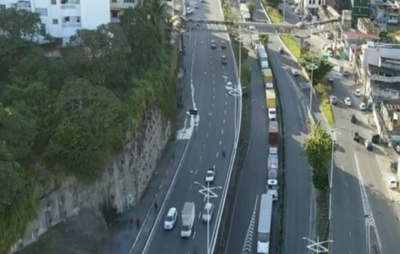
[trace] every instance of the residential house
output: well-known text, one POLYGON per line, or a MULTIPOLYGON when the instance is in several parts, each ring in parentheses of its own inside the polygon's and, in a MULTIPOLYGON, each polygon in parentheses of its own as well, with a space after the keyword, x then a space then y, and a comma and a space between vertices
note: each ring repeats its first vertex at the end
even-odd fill
POLYGON ((357 30, 365 34, 368 34, 379 35, 379 34, 382 30, 381 28, 374 23, 371 19, 367 18, 359 18, 357 21, 357 30))
POLYGON ((389 25, 395 25, 399 24, 399 4, 397 1, 391 0, 371 0, 371 15, 375 23, 376 24, 383 29, 387 29, 388 24, 389 25))
POLYGON ((342 31, 341 44, 341 48, 342 46, 344 52, 343 53, 347 55, 349 60, 351 61, 355 61, 356 59, 355 55, 359 47, 369 41, 379 41, 379 36, 372 34, 366 34, 359 31, 357 30, 352 29, 348 30, 344 30, 342 31))
POLYGON ((119 17, 123 12, 124 9, 130 8, 134 8, 138 5, 140 4, 140 0, 108 0, 111 1, 110 5, 111 21, 113 22, 117 22, 119 21, 119 17))
POLYGON ((381 115, 387 131, 388 131, 393 135, 399 136, 400 132, 400 100, 391 100, 381 104, 381 115))

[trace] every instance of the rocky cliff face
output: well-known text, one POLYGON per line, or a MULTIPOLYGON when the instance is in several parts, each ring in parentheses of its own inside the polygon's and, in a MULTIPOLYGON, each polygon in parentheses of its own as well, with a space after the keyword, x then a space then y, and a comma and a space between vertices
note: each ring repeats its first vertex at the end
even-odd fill
POLYGON ((16 244, 12 250, 13 252, 36 241, 44 233, 49 229, 70 217, 75 216, 80 216, 80 211, 90 209, 96 212, 101 213, 104 207, 112 209, 117 213, 121 213, 137 203, 147 186, 156 167, 156 163, 162 152, 168 140, 171 131, 169 126, 163 130, 162 118, 159 112, 155 111, 149 111, 142 126, 135 139, 127 144, 121 154, 115 157, 104 171, 102 179, 89 185, 84 185, 71 181, 65 182, 62 187, 53 191, 39 201, 36 217, 28 226, 24 237, 16 244))

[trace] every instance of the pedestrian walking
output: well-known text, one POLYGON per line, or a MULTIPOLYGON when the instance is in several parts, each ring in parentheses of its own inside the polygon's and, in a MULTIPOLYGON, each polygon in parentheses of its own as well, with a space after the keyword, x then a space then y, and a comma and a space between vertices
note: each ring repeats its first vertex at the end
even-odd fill
POLYGON ((140 222, 139 218, 136 218, 136 226, 138 230, 140 227, 140 222))
POLYGON ((157 210, 158 206, 157 202, 154 202, 154 209, 157 210))

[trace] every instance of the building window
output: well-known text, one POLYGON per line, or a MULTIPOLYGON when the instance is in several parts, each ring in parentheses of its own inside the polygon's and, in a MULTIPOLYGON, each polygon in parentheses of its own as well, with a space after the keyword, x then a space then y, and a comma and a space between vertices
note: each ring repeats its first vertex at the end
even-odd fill
POLYGON ((119 11, 116 11, 112 10, 111 13, 111 17, 114 18, 118 18, 119 16, 119 11))
POLYGON ((71 22, 70 21, 70 17, 64 17, 63 19, 63 23, 71 22))
POLYGON ((39 16, 48 16, 48 12, 46 8, 36 8, 35 11, 37 13, 41 15, 39 16))
POLYGON ((58 24, 58 19, 53 19, 52 22, 55 26, 56 25, 58 24))
POLYGON ((51 0, 51 4, 54 5, 58 4, 57 3, 57 0, 51 0))
POLYGON ((135 3, 135 0, 124 0, 124 3, 135 3))

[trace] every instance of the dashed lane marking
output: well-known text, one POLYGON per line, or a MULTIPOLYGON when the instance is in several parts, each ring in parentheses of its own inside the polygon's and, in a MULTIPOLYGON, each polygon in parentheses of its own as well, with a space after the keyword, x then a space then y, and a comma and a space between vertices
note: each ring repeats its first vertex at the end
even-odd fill
POLYGON ((242 254, 250 254, 252 249, 253 237, 256 220, 256 212, 258 201, 258 197, 257 195, 255 202, 252 215, 247 232, 245 237, 244 246, 243 244, 242 254))
POLYGON ((224 129, 221 130, 221 135, 225 134, 224 133, 224 129))

